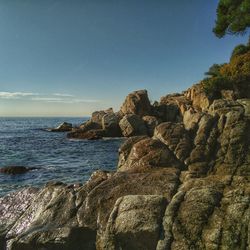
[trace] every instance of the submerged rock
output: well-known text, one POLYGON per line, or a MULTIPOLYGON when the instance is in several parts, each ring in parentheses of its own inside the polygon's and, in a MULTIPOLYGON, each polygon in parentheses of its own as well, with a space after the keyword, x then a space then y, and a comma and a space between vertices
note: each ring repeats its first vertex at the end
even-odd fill
POLYGON ((18 174, 23 174, 27 172, 38 168, 33 167, 17 166, 6 166, 8 167, 4 167, 0 168, 0 173, 13 175, 18 174))

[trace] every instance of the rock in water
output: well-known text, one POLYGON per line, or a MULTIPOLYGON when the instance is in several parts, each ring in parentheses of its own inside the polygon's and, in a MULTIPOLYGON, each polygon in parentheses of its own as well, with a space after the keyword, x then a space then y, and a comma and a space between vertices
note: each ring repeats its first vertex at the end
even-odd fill
POLYGON ((18 174, 23 174, 31 170, 37 169, 35 167, 31 167, 19 166, 6 166, 8 167, 4 167, 0 168, 0 173, 13 175, 18 174))
POLYGON ((87 131, 79 129, 80 130, 73 131, 67 134, 67 138, 74 139, 82 139, 93 140, 97 140, 102 139, 105 135, 106 137, 106 131, 102 129, 95 129, 87 130, 87 131))
POLYGON ((63 123, 58 126, 58 127, 50 129, 47 129, 47 131, 54 132, 66 132, 71 131, 73 127, 71 123, 65 122, 63 122, 63 123))

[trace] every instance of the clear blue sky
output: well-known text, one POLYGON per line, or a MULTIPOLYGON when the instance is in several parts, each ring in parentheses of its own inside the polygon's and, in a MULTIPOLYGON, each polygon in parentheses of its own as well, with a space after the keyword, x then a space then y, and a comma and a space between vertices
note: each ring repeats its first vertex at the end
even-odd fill
POLYGON ((87 115, 96 110, 113 106, 117 110, 129 92, 139 89, 147 89, 151 100, 156 100, 165 94, 184 90, 201 79, 205 71, 214 63, 222 63, 228 61, 231 51, 237 44, 246 42, 248 37, 238 37, 228 36, 222 39, 216 38, 212 32, 215 18, 216 8, 218 1, 184 0, 48 0, 37 1, 32 0, 0 0, 0 116, 13 115, 25 116, 62 115, 76 116, 87 115))

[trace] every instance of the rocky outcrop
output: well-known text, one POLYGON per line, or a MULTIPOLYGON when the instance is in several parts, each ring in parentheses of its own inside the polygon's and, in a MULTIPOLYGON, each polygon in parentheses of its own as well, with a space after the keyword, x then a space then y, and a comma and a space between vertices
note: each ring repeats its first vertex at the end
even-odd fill
POLYGON ((102 120, 103 116, 107 114, 111 114, 113 113, 113 109, 112 108, 108 108, 110 109, 99 111, 97 111, 93 112, 90 121, 91 119, 91 122, 98 124, 101 126, 102 126, 102 120))
POLYGON ((68 138, 85 139, 100 139, 104 137, 131 137, 131 136, 148 134, 152 135, 154 127, 158 124, 158 119, 154 116, 149 119, 151 112, 152 108, 146 90, 140 90, 131 93, 127 96, 119 112, 114 113, 112 108, 104 111, 97 111, 92 114, 91 119, 84 123, 77 129, 75 129, 67 135, 68 138))
MULTIPOLYGON (((166 105, 171 107, 176 110, 175 112, 176 114, 174 115, 178 115, 178 113, 182 114, 182 116, 184 112, 191 107, 192 103, 192 101, 191 99, 186 97, 185 92, 182 94, 177 94, 179 93, 174 94, 170 94, 163 97, 161 97, 160 101, 160 105, 166 105), (174 108, 175 107, 177 108, 174 108)), ((165 121, 174 121, 175 119, 173 118, 172 119, 168 119, 165 121)))
MULTIPOLYGON (((128 153, 126 159, 124 156, 123 164, 119 166, 119 171, 132 170, 132 171, 137 170, 141 170, 145 171, 151 168, 160 167, 174 167, 178 169, 181 169, 181 164, 165 144, 158 140, 150 138, 143 138, 135 143, 131 148, 129 153, 128 153)), ((120 151, 120 154, 125 154, 120 151)))
POLYGON ((220 99, 207 102, 199 97, 196 87, 194 92, 190 90, 184 94, 168 96, 155 106, 166 105, 165 121, 160 119, 165 116, 156 113, 153 106, 150 116, 143 114, 131 114, 123 115, 110 112, 88 122, 88 126, 102 122, 101 127, 89 130, 82 127, 81 133, 92 133, 89 131, 100 131, 104 134, 119 121, 119 126, 124 136, 130 136, 120 148, 118 168, 116 172, 106 172, 100 171, 93 173, 89 181, 82 186, 67 185, 62 183, 51 183, 40 189, 29 188, 8 195, 0 199, 0 247, 10 250, 21 249, 62 249, 135 250, 139 249, 164 250, 245 249, 249 249, 250 195, 250 124, 248 105, 249 100, 220 99), (178 111, 169 118, 169 105, 178 111), (141 124, 134 126, 131 117, 141 124), (143 125, 143 133, 137 129, 143 125))
POLYGON ((81 139, 94 140, 101 139, 104 137, 121 137, 122 135, 121 130, 119 126, 120 117, 118 113, 114 113, 112 108, 111 108, 104 111, 97 111, 92 113, 91 119, 87 121, 80 125, 80 127, 72 130, 73 131, 69 133, 68 132, 67 137, 73 139, 81 139))
POLYGON ((190 135, 186 129, 183 123, 179 123, 165 122, 156 127, 154 134, 154 138, 156 138, 159 140, 168 147, 168 148, 175 156, 178 159, 184 164, 189 156, 192 149, 193 144, 190 135))
POLYGON ((153 136, 154 131, 155 127, 161 123, 161 120, 158 118, 154 116, 145 116, 141 118, 143 119, 143 120, 147 130, 147 132, 149 136, 153 136))
POLYGON ((146 90, 141 90, 130 93, 128 96, 127 96, 120 110, 124 115, 129 114, 135 114, 141 117, 152 114, 151 113, 151 105, 149 100, 148 95, 146 90))
POLYGON ((201 84, 197 84, 195 85, 194 85, 185 92, 184 94, 187 98, 187 99, 191 100, 192 104, 192 106, 203 111, 206 111, 209 107, 212 101, 204 92, 201 84))
MULTIPOLYGON (((1 215, 0 227, 1 241, 2 246, 8 244, 8 249, 82 249, 102 249, 103 244, 108 240, 105 238, 106 232, 106 228, 110 215, 117 200, 121 197, 128 195, 158 195, 163 194, 164 198, 160 198, 169 201, 177 186, 178 180, 178 171, 174 169, 151 170, 151 174, 138 172, 130 173, 123 172, 112 174, 101 172, 94 173, 90 180, 82 187, 75 188, 61 183, 50 183, 40 190, 35 190, 25 189, 0 199, 1 215), (18 209, 18 215, 14 212, 18 209), (24 198, 25 204, 21 203, 24 198), (20 203, 20 210, 18 206, 20 203)), ((154 201, 148 205, 149 211, 151 204, 155 206, 154 201)), ((157 214, 153 217, 157 220, 157 214)), ((163 214, 163 208, 160 213, 163 214)), ((158 233, 156 229, 155 235, 158 233)))
POLYGON ((147 130, 144 122, 140 117, 134 114, 128 114, 130 115, 126 115, 120 120, 119 125, 121 129, 123 136, 127 137, 139 135, 145 135, 147 134, 147 130))
POLYGON ((118 115, 114 113, 106 113, 102 118, 102 129, 106 131, 106 135, 112 137, 120 137, 122 136, 121 129, 119 125, 119 120, 120 120, 118 115))
POLYGON ((156 249, 158 239, 160 235, 161 225, 161 218, 163 215, 167 204, 167 200, 164 196, 156 195, 129 195, 119 198, 116 202, 114 208, 110 215, 107 225, 107 227, 103 244, 103 249, 150 249, 156 249))
POLYGON ((59 126, 55 128, 47 129, 46 130, 50 132, 66 132, 71 131, 73 127, 71 123, 65 122, 63 122, 63 123, 59 125, 59 126))
POLYGON ((102 129, 93 129, 85 131, 83 130, 76 130, 71 132, 67 134, 67 138, 72 139, 79 139, 96 140, 101 139, 106 136, 106 131, 102 129))

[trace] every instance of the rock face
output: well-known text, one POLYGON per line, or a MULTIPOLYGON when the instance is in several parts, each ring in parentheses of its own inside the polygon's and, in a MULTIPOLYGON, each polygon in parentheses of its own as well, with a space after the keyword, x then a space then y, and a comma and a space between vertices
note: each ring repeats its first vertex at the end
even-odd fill
POLYGON ((141 90, 130 93, 128 96, 127 96, 120 110, 124 115, 129 114, 135 114, 141 117, 146 115, 150 115, 151 111, 151 105, 149 100, 148 95, 146 90, 141 90))
POLYGON ((102 129, 106 131, 107 136, 115 137, 119 137, 122 136, 121 129, 119 125, 119 117, 114 113, 106 113, 102 118, 102 129))
POLYGON ((130 151, 127 156, 124 160, 123 165, 119 165, 119 171, 132 170, 145 170, 156 167, 172 167, 181 168, 181 164, 176 158, 166 145, 160 141, 150 138, 143 138, 137 142, 131 147, 130 151))
POLYGON ((210 105, 211 104, 211 100, 208 97, 204 92, 202 89, 202 86, 199 84, 195 84, 197 85, 194 85, 189 89, 185 92, 185 96, 192 101, 192 106, 202 110, 202 111, 206 111, 210 105))
POLYGON ((155 127, 161 123, 161 120, 154 116, 146 116, 142 117, 142 118, 145 124, 147 129, 148 135, 152 136, 154 132, 155 127))
POLYGON ((119 122, 120 118, 119 115, 114 113, 112 108, 109 109, 104 111, 97 111, 93 113, 91 119, 80 125, 80 127, 67 134, 67 137, 73 139, 80 139, 95 140, 100 139, 104 137, 118 137, 122 136, 121 130, 119 126, 119 122))
MULTIPOLYGON (((224 249, 241 250, 249 248, 250 200, 250 124, 248 105, 249 99, 240 100, 220 99, 203 103, 196 92, 191 95, 191 91, 178 95, 166 96, 160 105, 174 105, 179 113, 165 121, 159 119, 160 115, 152 115, 146 119, 144 114, 130 114, 124 115, 113 113, 95 116, 96 119, 83 126, 90 126, 92 130, 82 128, 81 133, 89 133, 94 130, 93 123, 100 125, 99 130, 105 133, 119 121, 122 132, 129 137, 120 148, 118 168, 116 172, 108 172, 100 171, 93 173, 89 181, 82 186, 67 185, 62 183, 50 183, 39 189, 27 188, 0 198, 0 248, 9 250, 56 249, 139 250, 187 250, 224 249), (138 125, 132 126, 131 117, 136 119, 144 126, 143 133, 138 137, 138 125), (149 133, 148 121, 157 121, 162 123, 152 125, 153 137, 149 133), (123 127, 122 123, 129 124, 123 127)), ((155 112, 154 107, 150 111, 155 112)))
POLYGON ((123 136, 127 137, 139 135, 145 135, 147 134, 147 130, 144 122, 140 117, 134 114, 130 114, 126 115, 120 120, 119 125, 121 129, 123 136))
POLYGON ((160 219, 163 215, 166 207, 167 201, 164 196, 154 195, 130 195, 119 198, 116 202, 114 208, 110 215, 107 225, 106 233, 107 235, 107 239, 105 239, 103 248, 108 250, 109 249, 146 249, 156 249, 157 244, 160 233, 160 219))

